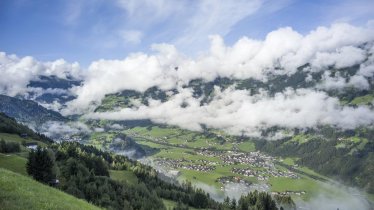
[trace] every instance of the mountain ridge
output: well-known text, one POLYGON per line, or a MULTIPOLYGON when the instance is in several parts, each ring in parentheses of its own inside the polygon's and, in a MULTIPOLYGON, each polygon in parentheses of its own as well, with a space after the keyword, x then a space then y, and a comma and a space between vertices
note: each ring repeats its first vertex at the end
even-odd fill
POLYGON ((9 116, 14 118, 23 123, 30 124, 40 125, 48 121, 66 121, 66 118, 59 113, 55 111, 47 109, 40 105, 36 102, 32 100, 21 99, 4 95, 0 95, 0 112, 2 112, 9 116))

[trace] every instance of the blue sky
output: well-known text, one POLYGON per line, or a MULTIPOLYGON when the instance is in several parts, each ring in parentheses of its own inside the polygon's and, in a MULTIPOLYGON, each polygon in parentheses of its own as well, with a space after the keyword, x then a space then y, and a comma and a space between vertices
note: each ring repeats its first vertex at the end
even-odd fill
POLYGON ((328 26, 335 22, 346 22, 356 25, 365 25, 369 20, 374 19, 374 0, 303 0, 196 0, 52 0, 0 0, 0 51, 21 56, 30 55, 42 61, 52 60, 63 58, 70 62, 77 61, 86 67, 92 61, 100 59, 121 59, 134 52, 151 52, 151 45, 155 43, 167 43, 174 44, 180 52, 190 56, 195 56, 200 52, 207 50, 209 46, 208 36, 214 34, 221 35, 227 44, 232 44, 241 37, 246 36, 257 39, 263 39, 267 33, 281 27, 289 26, 301 33, 306 33, 320 26, 328 26))

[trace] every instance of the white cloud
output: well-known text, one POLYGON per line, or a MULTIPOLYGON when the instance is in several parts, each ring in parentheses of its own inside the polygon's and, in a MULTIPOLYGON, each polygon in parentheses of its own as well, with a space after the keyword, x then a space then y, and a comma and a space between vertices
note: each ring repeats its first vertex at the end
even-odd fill
POLYGON ((149 119, 157 123, 164 123, 179 126, 186 129, 201 131, 201 124, 204 124, 211 128, 222 129, 232 134, 239 134, 244 133, 250 136, 259 136, 261 129, 268 128, 274 126, 289 128, 296 128, 313 127, 320 124, 325 124, 334 125, 344 128, 350 128, 360 125, 366 125, 374 122, 374 112, 367 107, 352 108, 340 106, 338 99, 329 97, 326 93, 307 89, 293 90, 289 89, 284 92, 271 97, 264 92, 258 95, 251 96, 247 91, 230 88, 224 91, 215 90, 213 101, 200 107, 200 99, 192 98, 192 90, 188 89, 179 89, 180 93, 172 97, 166 102, 162 103, 158 101, 151 100, 148 107, 143 105, 137 108, 127 108, 119 111, 106 113, 90 113, 85 116, 91 118, 118 120, 149 119), (188 105, 182 109, 182 104, 188 105))
POLYGON ((56 101, 54 101, 51 103, 49 103, 39 102, 40 105, 47 109, 52 110, 58 112, 63 108, 62 104, 61 104, 55 100, 56 101))
POLYGON ((5 53, 0 53, 0 63, 1 61, 0 71, 2 75, 0 78, 0 91, 1 93, 13 96, 21 92, 25 91, 27 85, 31 78, 33 78, 40 70, 40 66, 33 58, 29 57, 25 57, 20 59, 14 55, 7 56, 5 53))
POLYGON ((360 75, 355 75, 351 77, 348 84, 353 86, 354 87, 358 89, 364 90, 368 90, 370 86, 370 84, 368 82, 366 78, 360 75))
POLYGON ((86 77, 82 87, 75 88, 75 92, 78 96, 78 98, 70 103, 69 104, 72 108, 76 108, 76 111, 81 111, 89 107, 90 103, 98 104, 105 95, 105 94, 112 93, 127 89, 131 89, 139 91, 144 91, 150 87, 154 86, 158 86, 162 89, 169 89, 175 86, 175 82, 173 75, 176 72, 169 71, 175 67, 170 65, 166 59, 163 64, 159 59, 165 55, 160 57, 156 55, 149 56, 144 54, 134 54, 123 60, 101 60, 93 62, 89 67, 87 77, 86 77))
POLYGON ((374 65, 361 65, 361 67, 359 71, 359 75, 360 74, 367 77, 373 77, 374 73, 374 65))
POLYGON ((341 77, 337 72, 337 76, 336 74, 335 77, 330 76, 331 72, 326 70, 322 76, 322 83, 318 85, 318 89, 319 88, 327 90, 339 90, 344 88, 348 86, 348 83, 347 83, 345 78, 341 77))
POLYGON ((319 193, 311 197, 308 201, 304 201, 301 199, 295 199, 296 205, 301 209, 310 209, 329 210, 333 209, 346 210, 356 209, 369 210, 372 208, 364 192, 362 192, 356 189, 347 187, 337 183, 333 184, 321 183, 319 187, 319 193))
POLYGON ((68 63, 62 59, 57 60, 52 62, 40 62, 29 56, 24 57, 20 58, 15 55, 8 55, 4 52, 0 52, 0 72, 2 76, 0 78, 0 94, 4 94, 14 96, 18 94, 22 94, 28 91, 27 86, 31 80, 37 80, 39 75, 49 76, 53 75, 62 78, 73 77, 78 79, 81 75, 81 71, 78 63, 68 63))
POLYGON ((372 30, 367 28, 355 27, 348 24, 341 23, 339 24, 333 24, 330 28, 324 27, 318 27, 316 30, 312 31, 301 39, 296 50, 294 52, 290 52, 282 58, 281 63, 285 66, 294 69, 299 66, 312 61, 316 57, 318 53, 326 53, 333 52, 340 48, 352 46, 356 47, 361 44, 372 41, 374 39, 374 35, 372 35, 372 30))
POLYGON ((315 57, 312 61, 311 63, 314 68, 321 69, 326 68, 330 66, 335 66, 333 67, 340 68, 349 67, 362 62, 366 59, 366 51, 357 47, 349 46, 345 46, 343 47, 335 50, 335 52, 318 52, 315 57))
MULTIPOLYGON (((175 125, 198 131, 203 123, 212 128, 223 129, 231 133, 237 134, 244 132, 249 135, 258 135, 260 129, 275 126, 290 128, 295 127, 311 127, 321 124, 329 124, 347 128, 374 123, 373 111, 365 106, 354 108, 340 106, 338 99, 329 97, 325 92, 307 89, 289 90, 271 97, 265 92, 252 96, 246 91, 241 91, 230 88, 224 91, 216 90, 213 101, 201 106, 201 99, 194 98, 191 90, 181 87, 193 79, 203 79, 210 82, 218 77, 227 77, 235 79, 253 78, 266 81, 269 75, 292 74, 296 72, 298 67, 307 63, 312 66, 304 71, 324 71, 322 89, 338 89, 349 86, 364 89, 369 89, 368 77, 372 77, 374 58, 371 54, 374 49, 371 44, 374 40, 374 33, 371 29, 344 24, 335 24, 330 27, 320 27, 305 36, 288 27, 276 30, 268 34, 264 40, 256 40, 244 37, 231 46, 227 46, 219 35, 211 36, 211 47, 209 52, 194 59, 179 53, 175 46, 168 44, 152 44, 153 54, 135 53, 121 60, 100 60, 92 62, 85 74, 82 86, 70 89, 78 98, 67 103, 67 108, 63 110, 63 114, 87 113, 87 117, 121 120, 128 119, 150 119, 155 122, 175 125), (110 113, 91 113, 106 95, 128 89, 142 92, 154 86, 166 91, 176 88, 180 92, 175 95, 170 94, 170 100, 163 103, 153 100, 149 100, 149 106, 138 104, 133 108, 110 113), (333 65, 338 68, 348 67, 362 62, 357 74, 347 79, 337 72, 333 78, 327 70, 327 66, 333 65), (365 43, 369 44, 362 48, 365 43)), ((79 75, 79 64, 69 64, 62 60, 44 63, 37 61, 30 57, 21 58, 3 53, 0 56, 0 70, 5 76, 0 79, 0 90, 10 95, 24 92, 29 81, 39 75, 54 75, 65 77, 70 74, 79 75)))
POLYGON ((57 139, 67 135, 72 136, 70 135, 82 134, 86 134, 92 132, 84 123, 78 122, 69 122, 69 123, 54 121, 48 121, 38 128, 38 132, 42 133, 48 136, 49 137, 57 139))
POLYGON ((360 69, 358 73, 360 75, 362 75, 366 77, 373 77, 374 75, 374 45, 372 45, 368 52, 369 56, 370 55, 367 59, 368 60, 360 65, 360 69))
POLYGON ((174 46, 166 44, 154 45, 155 54, 149 55, 142 53, 133 54, 122 60, 101 60, 93 62, 89 68, 83 86, 74 90, 78 97, 75 101, 71 102, 69 108, 65 113, 74 112, 81 112, 89 109, 91 105, 97 105, 106 94, 115 93, 122 90, 129 89, 140 91, 144 91, 150 87, 157 86, 164 90, 171 89, 183 84, 187 84, 190 80, 200 78, 210 81, 218 77, 227 77, 236 79, 253 78, 266 81, 268 74, 291 74, 296 72, 298 67, 307 63, 312 63, 313 70, 325 70, 326 64, 333 64, 340 68, 362 62, 365 57, 364 51, 356 46, 374 41, 374 33, 371 29, 356 27, 346 24, 336 24, 329 28, 320 27, 304 36, 288 27, 279 29, 268 34, 265 40, 255 40, 244 37, 231 46, 225 45, 223 39, 219 36, 211 36, 211 49, 209 53, 202 55, 196 59, 192 59, 180 54, 174 46), (173 70, 178 65, 178 71, 173 70), (277 67, 281 68, 275 71, 277 67))
POLYGON ((118 130, 122 130, 125 128, 119 124, 114 123, 116 124, 111 124, 109 125, 111 129, 118 130))

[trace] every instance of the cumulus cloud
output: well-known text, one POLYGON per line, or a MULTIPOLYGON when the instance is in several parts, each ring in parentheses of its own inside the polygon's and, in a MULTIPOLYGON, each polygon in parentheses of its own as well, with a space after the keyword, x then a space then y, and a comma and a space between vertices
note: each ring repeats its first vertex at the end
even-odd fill
POLYGON ((360 75, 353 75, 355 76, 351 77, 348 84, 353 86, 354 87, 358 89, 366 90, 369 89, 370 85, 368 82, 368 81, 364 76, 360 75))
POLYGON ((142 105, 136 108, 126 108, 119 111, 102 113, 90 113, 85 116, 91 118, 117 120, 150 119, 157 123, 162 123, 174 125, 187 129, 201 131, 203 124, 211 128, 221 129, 235 135, 244 134, 251 136, 259 136, 262 129, 276 126, 288 128, 296 128, 313 127, 320 124, 324 124, 335 125, 344 128, 350 128, 359 125, 369 124, 374 122, 374 113, 370 108, 366 107, 353 108, 340 106, 338 99, 327 96, 327 93, 305 89, 294 90, 290 89, 271 97, 265 92, 251 96, 248 91, 242 90, 236 90, 232 87, 222 91, 217 87, 215 91, 213 100, 208 104, 200 105, 200 100, 192 97, 192 90, 188 89, 179 89, 180 93, 173 96, 167 101, 163 103, 153 100, 149 100, 149 106, 142 105))
POLYGON ((102 60, 94 62, 89 66, 88 75, 85 79, 82 87, 76 87, 75 92, 79 97, 75 100, 68 104, 79 111, 88 107, 92 103, 99 103, 104 96, 109 93, 115 93, 122 90, 129 89, 140 91, 144 91, 150 87, 154 86, 158 86, 162 89, 169 89, 175 86, 175 77, 172 76, 173 72, 171 72, 172 68, 167 61, 161 63, 158 56, 150 56, 143 54, 134 54, 123 60, 102 60))
MULTIPOLYGON (((81 86, 76 86, 68 90, 78 97, 67 103, 67 108, 63 110, 63 114, 86 113, 86 117, 118 120, 141 119, 150 119, 155 122, 175 125, 194 130, 200 130, 202 124, 215 128, 223 129, 234 134, 258 135, 261 129, 276 126, 289 128, 300 127, 311 127, 321 124, 330 124, 345 128, 349 128, 373 123, 373 111, 368 107, 362 106, 357 108, 340 107, 338 99, 326 96, 325 89, 339 89, 350 86, 360 89, 368 89, 370 85, 368 79, 373 77, 374 53, 374 32, 372 28, 359 27, 341 23, 326 27, 320 27, 304 35, 299 33, 288 27, 278 29, 269 33, 264 40, 259 40, 243 37, 231 46, 226 45, 223 38, 217 35, 210 36, 211 42, 210 51, 193 59, 180 53, 175 46, 165 43, 152 45, 153 54, 134 53, 121 60, 95 60, 84 73, 84 78, 81 86), (224 90, 216 89, 211 102, 201 105, 202 99, 193 97, 193 90, 183 87, 195 78, 211 81, 218 77, 227 77, 233 79, 241 79, 252 78, 266 82, 270 76, 286 74, 290 75, 301 70, 297 68, 308 63, 310 67, 302 69, 309 74, 307 80, 313 80, 312 73, 322 71, 322 82, 314 89, 287 90, 273 96, 264 91, 252 96, 246 90, 235 90, 234 86, 224 90), (144 91, 152 87, 157 87, 168 93, 169 100, 163 103, 156 100, 149 100, 149 105, 136 104, 133 108, 124 109, 109 113, 92 113, 106 95, 126 90, 144 91), (338 71, 332 76, 330 67, 337 69, 348 67, 361 64, 356 74, 347 78, 338 71), (178 89, 178 94, 173 95, 170 89, 178 89)), ((29 81, 39 75, 54 75, 61 77, 80 74, 78 64, 69 64, 62 60, 44 63, 36 61, 31 57, 20 58, 2 53, 0 57, 0 69, 5 77, 0 78, 0 90, 11 96, 24 92, 29 81)), ((48 90, 56 93, 60 90, 48 90)))
POLYGON ((346 46, 339 49, 338 50, 337 48, 335 52, 318 52, 315 57, 312 61, 312 66, 318 69, 321 69, 326 68, 330 66, 335 66, 336 68, 340 68, 352 66, 360 63, 366 59, 366 54, 365 50, 356 47, 350 46, 346 46))
POLYGON ((0 72, 2 76, 0 78, 0 94, 4 94, 14 96, 18 94, 22 94, 28 91, 28 87, 27 86, 31 80, 37 80, 40 75, 47 76, 51 76, 53 75, 65 79, 68 77, 80 78, 81 71, 78 63, 73 63, 71 64, 62 59, 57 60, 52 62, 40 62, 29 56, 24 57, 20 58, 15 55, 8 55, 4 52, 0 52, 0 72))
POLYGON ((370 64, 372 65, 361 65, 361 67, 359 71, 360 74, 366 77, 372 77, 374 74, 374 64, 370 64))
POLYGON ((322 82, 316 87, 318 88, 326 90, 341 90, 344 88, 349 87, 353 87, 360 90, 368 90, 370 87, 370 85, 366 77, 365 77, 359 73, 349 78, 345 78, 341 76, 340 76, 338 72, 335 76, 331 76, 331 72, 330 71, 326 71, 322 76, 322 82))
MULTIPOLYGON (((97 105, 105 95, 127 89, 143 91, 155 85, 164 90, 174 88, 187 83, 191 80, 201 78, 207 81, 211 81, 218 77, 226 77, 236 79, 254 78, 260 80, 266 81, 269 74, 292 74, 296 72, 298 67, 307 63, 311 64, 310 71, 323 71, 328 66, 333 65, 338 68, 348 67, 363 61, 366 57, 366 51, 359 47, 366 43, 370 43, 374 40, 373 29, 358 27, 347 24, 335 24, 330 27, 319 27, 308 34, 303 35, 288 27, 279 29, 269 33, 264 40, 256 40, 244 37, 231 46, 225 44, 223 38, 217 35, 210 37, 211 41, 210 52, 202 55, 195 59, 187 57, 177 51, 173 45, 165 44, 154 45, 153 48, 156 52, 150 55, 139 53, 133 54, 122 60, 101 60, 93 62, 88 69, 86 79, 83 86, 74 90, 79 97, 71 103, 66 113, 79 113, 89 110, 93 105, 97 105), (177 65, 179 70, 174 70, 177 65)), ((357 77, 351 81, 353 85, 358 85, 357 81, 362 78, 357 77)), ((367 75, 371 70, 367 67, 361 71, 367 75)))
POLYGON ((322 79, 322 83, 317 86, 323 89, 329 90, 333 89, 338 90, 348 87, 353 87, 360 90, 368 90, 370 86, 368 79, 373 78, 374 74, 374 61, 373 50, 374 46, 368 47, 344 47, 333 52, 329 54, 327 53, 319 53, 316 57, 312 62, 313 67, 315 71, 320 71, 332 67, 336 70, 339 70, 339 68, 351 67, 360 64, 359 68, 355 75, 351 76, 342 76, 339 71, 335 72, 333 77, 331 70, 327 70, 323 72, 322 79))
POLYGON ((374 44, 368 51, 369 57, 368 55, 367 61, 361 64, 360 67, 358 74, 366 77, 373 77, 374 75, 374 44))

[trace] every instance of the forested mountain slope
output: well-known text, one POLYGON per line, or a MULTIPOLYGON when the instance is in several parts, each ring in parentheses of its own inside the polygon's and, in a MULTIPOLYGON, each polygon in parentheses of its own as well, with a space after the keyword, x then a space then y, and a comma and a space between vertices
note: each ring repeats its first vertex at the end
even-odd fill
POLYGON ((9 116, 14 118, 23 123, 39 125, 44 123, 48 121, 64 121, 65 119, 60 113, 47 109, 43 107, 34 101, 30 100, 20 99, 4 95, 0 95, 0 112, 2 112, 9 116))

